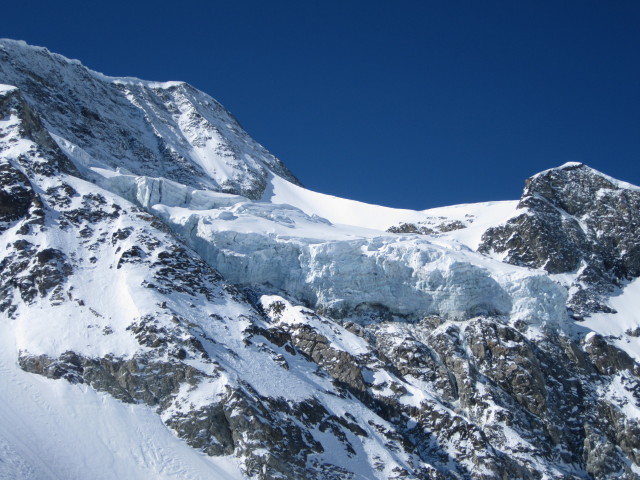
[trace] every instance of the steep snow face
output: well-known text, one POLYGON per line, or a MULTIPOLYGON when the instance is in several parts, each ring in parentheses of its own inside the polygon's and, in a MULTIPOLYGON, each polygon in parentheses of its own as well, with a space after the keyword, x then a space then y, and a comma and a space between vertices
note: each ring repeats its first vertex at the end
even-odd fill
POLYGON ((108 77, 90 70, 79 63, 54 54, 43 48, 32 47, 20 42, 3 39, 0 43, 0 83, 17 86, 42 119, 50 132, 83 150, 87 168, 103 168, 109 171, 119 170, 137 175, 160 176, 194 187, 241 194, 251 198, 259 198, 266 187, 268 177, 273 174, 298 182, 282 163, 251 138, 220 104, 207 95, 182 82, 155 83, 132 78, 108 77))
POLYGON ((585 319, 581 325, 609 339, 614 345, 630 354, 634 359, 640 359, 640 310, 637 305, 640 297, 640 279, 636 278, 615 291, 613 295, 608 299, 607 304, 611 309, 609 313, 602 312, 596 313, 585 319))
POLYGON ((0 94, 5 95, 5 94, 17 89, 17 87, 10 85, 1 84, 0 87, 0 94))

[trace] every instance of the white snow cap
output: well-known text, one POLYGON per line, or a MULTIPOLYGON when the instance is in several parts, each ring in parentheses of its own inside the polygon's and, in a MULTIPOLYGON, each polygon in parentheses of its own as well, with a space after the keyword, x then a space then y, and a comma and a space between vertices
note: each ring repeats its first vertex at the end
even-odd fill
POLYGON ((0 84, 0 94, 4 95, 4 94, 17 90, 17 87, 10 85, 0 84))

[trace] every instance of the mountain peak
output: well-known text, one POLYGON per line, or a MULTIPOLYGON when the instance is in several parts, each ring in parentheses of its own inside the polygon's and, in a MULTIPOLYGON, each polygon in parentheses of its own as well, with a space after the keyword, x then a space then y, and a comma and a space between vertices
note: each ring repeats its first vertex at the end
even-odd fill
POLYGON ((640 188, 609 176, 582 163, 571 162, 558 167, 543 171, 527 179, 521 200, 521 205, 525 206, 529 197, 537 196, 545 199, 555 206, 564 210, 571 215, 583 215, 597 203, 604 190, 618 190, 623 189, 633 191, 640 191, 640 188))
POLYGON ((239 194, 256 200, 262 196, 271 174, 299 184, 294 175, 276 158, 247 134, 232 115, 214 99, 183 82, 153 82, 127 77, 108 77, 84 67, 81 63, 50 52, 46 48, 30 46, 20 41, 0 40, 0 83, 18 86, 26 100, 33 106, 49 131, 56 136, 64 138, 69 146, 83 152, 84 169, 96 179, 103 172, 125 167, 133 176, 162 177, 196 188, 239 194))

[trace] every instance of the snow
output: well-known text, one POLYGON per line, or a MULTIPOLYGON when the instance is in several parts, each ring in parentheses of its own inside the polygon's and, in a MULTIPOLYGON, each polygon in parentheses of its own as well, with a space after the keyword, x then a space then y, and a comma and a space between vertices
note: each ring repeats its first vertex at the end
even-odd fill
POLYGON ((633 391, 634 383, 629 381, 623 374, 619 374, 614 377, 612 382, 606 387, 606 391, 604 393, 604 397, 611 401, 620 407, 625 417, 631 420, 640 421, 640 404, 633 391))
POLYGON ((370 353, 370 348, 365 340, 339 326, 333 322, 318 315, 300 306, 294 306, 288 301, 280 296, 270 295, 263 295, 260 300, 264 309, 268 312, 270 307, 275 303, 279 303, 284 306, 284 310, 275 321, 291 325, 309 325, 317 332, 329 340, 330 346, 335 349, 347 352, 353 355, 362 355, 370 353))
POLYGON ((186 83, 182 81, 171 81, 161 82, 142 80, 138 78, 134 77, 111 77, 101 74, 101 78, 110 79, 113 83, 125 85, 131 85, 142 86, 150 88, 159 89, 167 89, 176 87, 181 86, 186 83))
POLYGON ((466 224, 465 228, 454 230, 437 236, 433 241, 436 243, 440 241, 444 244, 449 244, 458 242, 472 250, 476 250, 480 244, 482 234, 489 228, 503 224, 518 213, 517 209, 518 201, 496 201, 471 204, 463 204, 430 209, 422 212, 432 217, 441 220, 445 219, 449 221, 456 220, 466 224))
POLYGON ((585 165, 580 162, 570 161, 571 162, 566 162, 563 164, 557 167, 555 167, 541 171, 534 175, 534 177, 542 176, 552 171, 558 170, 562 170, 571 168, 575 168, 584 166, 585 165))
MULTIPOLYGON (((84 246, 76 231, 50 228, 46 234, 33 238, 14 235, 11 230, 2 236, 6 245, 21 238, 39 244, 40 249, 51 248, 64 252, 73 252, 77 263, 73 272, 73 287, 68 294, 70 301, 53 306, 46 300, 29 305, 21 305, 15 323, 16 340, 19 349, 28 352, 57 356, 68 350, 91 357, 100 357, 109 353, 129 358, 140 348, 135 339, 128 335, 104 335, 103 330, 108 327, 116 332, 122 332, 137 318, 148 313, 156 313, 158 299, 150 290, 139 287, 146 273, 144 268, 115 269, 113 255, 108 244, 98 249, 89 249, 84 246), (89 257, 96 257, 92 262, 89 257)), ((90 183, 71 177, 62 177, 66 181, 80 194, 99 193, 114 202, 123 202, 108 192, 100 190, 90 183)), ((122 217, 115 221, 113 230, 137 226, 134 219, 122 217)), ((74 197, 72 205, 80 207, 80 197, 74 197)), ((22 147, 29 149, 29 141, 22 147)), ((125 202, 125 206, 133 207, 125 202)))
POLYGON ((640 328, 640 310, 637 305, 640 297, 640 277, 625 285, 616 295, 609 298, 607 304, 618 313, 597 313, 592 315, 579 324, 581 326, 606 337, 612 343, 640 362, 640 337, 626 334, 625 332, 640 328))
POLYGON ((279 177, 272 176, 271 181, 272 189, 264 193, 263 200, 276 204, 288 204, 299 208, 308 215, 315 215, 325 218, 336 224, 343 224, 379 230, 385 230, 400 221, 411 222, 416 222, 424 219, 424 215, 416 211, 397 209, 368 204, 357 201, 345 199, 308 190, 293 184, 279 177))
POLYGON ((385 207, 337 197, 311 191, 293 184, 280 177, 271 176, 271 188, 266 191, 262 200, 277 204, 287 204, 297 207, 310 216, 315 215, 328 219, 331 223, 384 231, 401 223, 418 223, 436 219, 443 220, 458 220, 467 223, 471 217, 474 221, 467 228, 447 234, 446 237, 456 240, 472 248, 476 248, 481 234, 490 226, 494 226, 504 222, 513 216, 518 201, 494 202, 471 204, 465 204, 418 211, 385 207))
POLYGON ((82 480, 88 477, 97 480, 119 478, 131 480, 203 480, 213 478, 224 480, 244 480, 236 460, 230 457, 209 457, 189 447, 166 428, 152 409, 146 406, 125 404, 106 394, 97 392, 85 385, 73 385, 61 380, 52 380, 22 371, 17 365, 17 348, 12 322, 3 316, 0 320, 0 443, 0 480, 82 480))
POLYGON ((5 94, 18 89, 17 88, 17 87, 9 85, 1 84, 0 85, 0 94, 4 95, 5 94))

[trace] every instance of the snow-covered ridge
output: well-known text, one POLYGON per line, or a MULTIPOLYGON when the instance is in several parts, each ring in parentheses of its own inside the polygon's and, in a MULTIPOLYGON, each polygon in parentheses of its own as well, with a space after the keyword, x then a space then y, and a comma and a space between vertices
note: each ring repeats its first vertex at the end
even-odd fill
MULTIPOLYGON (((22 40, 17 40, 6 38, 0 38, 0 43, 24 50, 29 50, 45 56, 49 56, 67 64, 84 67, 81 61, 77 59, 71 59, 62 55, 52 52, 46 47, 31 45, 22 40)), ((136 84, 146 86, 152 88, 169 88, 184 84, 186 82, 178 81, 171 81, 161 82, 144 80, 134 77, 121 77, 109 76, 93 70, 87 70, 98 79, 108 81, 115 83, 130 84, 136 84)))
POLYGON ((164 177, 197 188, 241 194, 258 199, 264 190, 268 175, 278 175, 294 182, 298 182, 282 163, 248 135, 229 112, 209 96, 182 82, 151 82, 124 77, 110 77, 91 71, 76 61, 70 61, 45 49, 10 40, 0 40, 0 82, 17 86, 39 114, 50 132, 83 149, 95 162, 112 171, 123 168, 137 175, 164 177))
MULTIPOLYGON (((262 200, 278 204, 290 204, 302 209, 305 213, 326 218, 333 223, 385 231, 399 223, 421 223, 432 219, 466 221, 468 226, 463 235, 455 235, 455 238, 466 244, 474 242, 469 231, 478 232, 488 226, 504 222, 514 213, 516 202, 507 201, 457 205, 446 207, 441 207, 420 211, 393 208, 369 204, 358 201, 345 199, 308 190, 278 177, 271 177, 271 187, 266 190, 262 200)), ((475 249, 477 245, 468 245, 475 249)))

